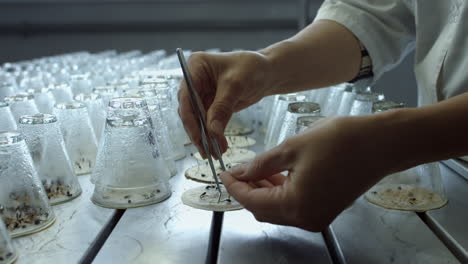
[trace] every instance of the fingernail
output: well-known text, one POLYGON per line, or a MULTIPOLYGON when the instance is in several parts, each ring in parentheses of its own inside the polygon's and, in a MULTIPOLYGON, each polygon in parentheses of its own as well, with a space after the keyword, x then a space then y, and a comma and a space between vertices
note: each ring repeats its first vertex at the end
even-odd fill
POLYGON ((223 171, 219 176, 220 179, 223 180, 223 178, 227 177, 229 174, 229 172, 227 171, 223 171))
POLYGON ((215 120, 211 122, 211 126, 210 127, 213 132, 218 135, 223 135, 224 132, 223 129, 221 122, 217 120, 215 120))
POLYGON ((229 170, 227 171, 234 177, 240 179, 245 175, 246 169, 246 164, 241 164, 233 167, 229 170))

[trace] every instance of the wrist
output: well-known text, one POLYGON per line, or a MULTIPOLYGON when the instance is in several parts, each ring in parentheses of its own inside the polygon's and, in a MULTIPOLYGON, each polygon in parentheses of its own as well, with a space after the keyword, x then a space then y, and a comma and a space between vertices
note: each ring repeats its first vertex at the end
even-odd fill
POLYGON ((352 155, 351 159, 362 166, 361 169, 374 172, 373 174, 378 178, 416 165, 417 161, 411 158, 413 153, 409 152, 406 146, 408 141, 412 138, 407 133, 408 126, 410 125, 409 109, 404 108, 402 109, 394 110, 372 115, 353 117, 346 117, 342 118, 343 127, 341 129, 343 132, 343 138, 345 138, 345 145, 350 147, 352 155))
POLYGON ((283 94, 293 92, 291 89, 292 85, 289 83, 291 79, 287 74, 288 69, 283 66, 289 64, 285 60, 285 56, 288 50, 290 50, 295 45, 289 40, 283 40, 283 41, 276 43, 261 50, 258 52, 266 59, 268 67, 267 73, 267 77, 269 84, 268 94, 266 95, 283 94))

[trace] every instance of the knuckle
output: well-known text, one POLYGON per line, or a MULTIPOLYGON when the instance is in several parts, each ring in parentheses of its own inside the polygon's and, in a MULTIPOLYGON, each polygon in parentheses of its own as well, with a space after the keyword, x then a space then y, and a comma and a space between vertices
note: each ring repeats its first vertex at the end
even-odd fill
POLYGON ((189 58, 188 63, 191 69, 198 69, 198 66, 206 64, 208 62, 209 58, 210 55, 204 52, 195 52, 191 54, 189 58))
POLYGON ((250 173, 254 173, 258 172, 263 168, 266 163, 266 159, 263 157, 256 157, 251 163, 249 167, 249 171, 250 173))
POLYGON ((289 161, 294 159, 296 154, 297 148, 296 143, 295 145, 295 140, 291 138, 288 138, 290 139, 286 139, 280 146, 281 150, 281 157, 289 161))
POLYGON ((230 118, 232 114, 232 108, 230 104, 224 101, 219 101, 217 102, 213 102, 213 104, 211 106, 212 110, 213 108, 213 113, 214 117, 224 120, 226 120, 230 118))
POLYGON ((192 63, 197 61, 205 59, 204 58, 205 54, 206 53, 198 51, 200 52, 195 52, 191 54, 189 58, 189 62, 193 62, 192 63))

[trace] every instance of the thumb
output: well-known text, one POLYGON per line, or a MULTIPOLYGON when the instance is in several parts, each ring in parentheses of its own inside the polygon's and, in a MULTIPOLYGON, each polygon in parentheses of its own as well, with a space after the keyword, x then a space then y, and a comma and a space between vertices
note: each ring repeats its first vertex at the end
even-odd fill
POLYGON ((268 178, 273 175, 283 172, 292 168, 292 155, 290 151, 286 151, 284 144, 282 144, 268 151, 263 153, 256 157, 254 161, 248 163, 233 167, 231 170, 231 175, 237 179, 243 181, 251 181, 255 182, 264 179, 268 178))

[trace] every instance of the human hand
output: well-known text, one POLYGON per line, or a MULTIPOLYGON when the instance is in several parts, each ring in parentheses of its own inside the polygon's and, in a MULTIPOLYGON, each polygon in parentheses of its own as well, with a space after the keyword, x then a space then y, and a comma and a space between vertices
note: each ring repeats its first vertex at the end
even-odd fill
MULTIPOLYGON (((257 102, 263 97, 268 94, 268 90, 271 86, 268 82, 268 60, 261 53, 242 51, 240 52, 233 52, 216 54, 212 54, 201 52, 193 53, 190 57, 188 63, 192 77, 194 86, 198 93, 207 113, 207 119, 208 133, 219 141, 221 152, 226 152, 228 144, 224 135, 224 130, 233 113, 241 110, 257 102)), ((206 158, 202 145, 201 140, 200 128, 197 119, 194 115, 185 81, 181 82, 178 95, 179 101, 179 107, 178 111, 186 130, 191 139, 204 158, 206 158)))
POLYGON ((280 145, 260 155, 253 162, 234 167, 231 171, 223 172, 220 176, 229 193, 248 210, 252 212, 258 221, 298 227, 315 232, 322 231, 331 223, 336 216, 382 177, 390 172, 384 158, 383 159, 374 144, 370 144, 368 135, 373 132, 371 128, 366 127, 367 117, 345 117, 347 118, 325 119, 314 123, 312 127, 300 134, 290 138, 280 145), (280 173, 288 170, 288 177, 280 173))

